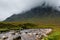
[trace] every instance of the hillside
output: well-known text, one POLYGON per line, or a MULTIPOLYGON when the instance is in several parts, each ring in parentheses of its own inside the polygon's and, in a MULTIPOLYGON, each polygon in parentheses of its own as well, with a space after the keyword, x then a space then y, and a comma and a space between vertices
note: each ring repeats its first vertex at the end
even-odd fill
POLYGON ((60 12, 56 10, 52 7, 48 6, 44 6, 46 4, 44 4, 41 6, 39 6, 32 9, 28 11, 17 14, 15 14, 9 17, 5 20, 3 21, 9 21, 7 22, 11 21, 9 22, 14 21, 23 21, 30 20, 35 18, 36 19, 37 18, 38 19, 46 17, 60 17, 60 12))

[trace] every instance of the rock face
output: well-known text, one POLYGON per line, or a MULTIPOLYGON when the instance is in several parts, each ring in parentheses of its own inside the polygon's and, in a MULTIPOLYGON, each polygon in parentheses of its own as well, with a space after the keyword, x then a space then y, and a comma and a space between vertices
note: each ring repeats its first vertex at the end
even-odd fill
POLYGON ((28 29, 26 30, 22 30, 18 32, 14 31, 10 31, 6 33, 0 34, 0 40, 41 40, 44 36, 47 37, 47 33, 48 34, 53 30, 51 29, 28 29), (43 37, 42 38, 42 36, 43 36, 43 37))

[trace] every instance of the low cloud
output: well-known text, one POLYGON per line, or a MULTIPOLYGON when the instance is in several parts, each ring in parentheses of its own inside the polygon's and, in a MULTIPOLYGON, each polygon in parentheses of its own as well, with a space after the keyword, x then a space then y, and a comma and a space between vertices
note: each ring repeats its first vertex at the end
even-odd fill
POLYGON ((60 4, 60 0, 0 0, 0 19, 3 20, 10 16, 14 14, 21 13, 19 12, 30 10, 32 8, 33 8, 37 6, 41 6, 45 1, 47 6, 48 3, 49 6, 56 7, 56 9, 60 10, 59 8, 60 4))

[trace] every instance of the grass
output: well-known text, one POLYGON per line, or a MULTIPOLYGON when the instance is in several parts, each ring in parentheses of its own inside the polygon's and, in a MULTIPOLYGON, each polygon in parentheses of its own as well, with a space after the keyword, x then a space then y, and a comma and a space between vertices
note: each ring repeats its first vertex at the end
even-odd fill
POLYGON ((53 33, 47 37, 44 38, 44 40, 60 40, 60 32, 55 32, 53 33))

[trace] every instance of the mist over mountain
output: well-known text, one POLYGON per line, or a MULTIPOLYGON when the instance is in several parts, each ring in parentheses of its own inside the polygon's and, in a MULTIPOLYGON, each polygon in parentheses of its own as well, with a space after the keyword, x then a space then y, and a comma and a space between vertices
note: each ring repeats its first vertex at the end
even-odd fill
POLYGON ((22 12, 25 11, 31 10, 31 9, 36 7, 39 6, 41 6, 45 1, 45 7, 47 5, 51 6, 56 9, 60 11, 60 6, 59 8, 60 4, 60 0, 0 0, 0 21, 2 21, 14 14, 17 14, 22 12))
POLYGON ((10 21, 8 22, 14 21, 12 22, 17 21, 18 21, 31 20, 33 18, 38 18, 38 19, 46 17, 60 17, 60 11, 56 10, 56 8, 52 8, 54 7, 47 5, 46 7, 44 2, 41 6, 36 6, 38 7, 32 8, 32 9, 25 12, 24 12, 17 14, 13 14, 13 15, 9 17, 5 20, 3 21, 10 21))

